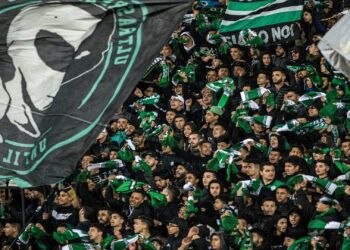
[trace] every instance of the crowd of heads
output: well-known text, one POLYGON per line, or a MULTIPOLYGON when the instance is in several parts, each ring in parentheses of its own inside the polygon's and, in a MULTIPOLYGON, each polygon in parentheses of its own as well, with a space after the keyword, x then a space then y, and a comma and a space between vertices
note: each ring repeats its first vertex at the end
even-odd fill
POLYGON ((217 22, 222 19, 226 8, 226 1, 196 1, 179 26, 125 102, 122 109, 109 122, 79 161, 75 172, 61 183, 51 186, 23 189, 25 209, 22 210, 21 190, 9 187, 0 190, 0 246, 5 249, 57 249, 66 245, 88 246, 98 249, 216 249, 350 249, 350 88, 348 79, 330 65, 322 55, 317 45, 327 31, 343 16, 350 2, 331 0, 305 2, 301 21, 295 24, 301 34, 300 39, 276 44, 229 44, 218 31, 217 22), (23 215, 29 224, 23 228, 23 215))

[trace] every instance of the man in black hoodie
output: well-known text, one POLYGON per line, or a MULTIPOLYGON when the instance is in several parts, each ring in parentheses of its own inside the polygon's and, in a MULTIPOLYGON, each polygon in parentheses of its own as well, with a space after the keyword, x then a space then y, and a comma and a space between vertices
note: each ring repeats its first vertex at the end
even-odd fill
POLYGON ((176 217, 175 217, 168 223, 167 227, 168 235, 164 249, 169 250, 176 250, 180 247, 181 243, 182 240, 187 233, 188 229, 187 221, 183 219, 176 217))

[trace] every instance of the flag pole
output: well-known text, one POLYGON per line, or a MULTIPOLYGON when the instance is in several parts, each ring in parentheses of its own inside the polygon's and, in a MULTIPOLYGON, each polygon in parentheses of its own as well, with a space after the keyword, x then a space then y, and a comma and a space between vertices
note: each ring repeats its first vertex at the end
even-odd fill
MULTIPOLYGON (((47 203, 52 196, 53 195, 56 193, 56 190, 58 186, 57 183, 53 188, 51 192, 49 193, 45 199, 43 204, 37 208, 33 214, 28 220, 26 223, 23 224, 23 227, 20 232, 17 236, 11 243, 9 247, 9 249, 13 249, 11 247, 15 244, 20 236, 25 230, 26 228, 37 215, 39 213, 43 210, 42 209, 46 208, 47 203)), ((22 212, 24 215, 24 192, 22 188, 21 190, 21 199, 23 198, 22 208, 22 212), (23 196, 22 195, 23 193, 23 196)), ((25 216, 24 218, 22 214, 22 218, 24 222, 25 222, 25 216)))
POLYGON ((25 208, 25 202, 24 193, 24 189, 22 188, 20 188, 21 192, 21 207, 22 213, 21 211, 22 215, 22 228, 23 226, 23 229, 26 224, 25 208))

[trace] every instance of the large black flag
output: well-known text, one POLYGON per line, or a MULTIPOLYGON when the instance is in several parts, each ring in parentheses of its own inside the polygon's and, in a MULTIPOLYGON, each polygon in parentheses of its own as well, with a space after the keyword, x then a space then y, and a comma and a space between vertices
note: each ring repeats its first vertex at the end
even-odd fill
POLYGON ((191 0, 73 0, 51 1, 19 0, 15 1, 3 0, 0 3, 0 180, 10 179, 20 186, 33 186, 56 183, 71 174, 79 157, 85 152, 101 129, 100 124, 104 124, 123 103, 142 76, 147 67, 191 5, 191 0))

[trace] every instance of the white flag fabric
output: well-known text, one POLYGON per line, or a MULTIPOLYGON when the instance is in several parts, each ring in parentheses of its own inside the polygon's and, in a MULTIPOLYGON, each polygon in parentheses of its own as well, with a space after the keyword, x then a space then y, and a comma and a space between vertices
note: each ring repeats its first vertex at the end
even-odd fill
POLYGON ((350 23, 350 13, 348 13, 337 22, 337 24, 329 30, 319 43, 318 46, 324 56, 330 63, 334 68, 342 72, 346 77, 350 78, 350 35, 349 31, 350 23))

